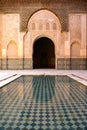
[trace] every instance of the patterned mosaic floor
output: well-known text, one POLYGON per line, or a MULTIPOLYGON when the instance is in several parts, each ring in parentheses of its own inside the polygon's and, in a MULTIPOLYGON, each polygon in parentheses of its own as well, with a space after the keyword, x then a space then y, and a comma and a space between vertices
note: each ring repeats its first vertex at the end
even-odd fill
POLYGON ((2 88, 0 88, 0 130, 87 130, 87 86, 82 85, 66 76, 33 76, 35 77, 29 76, 22 76, 13 82, 2 88))

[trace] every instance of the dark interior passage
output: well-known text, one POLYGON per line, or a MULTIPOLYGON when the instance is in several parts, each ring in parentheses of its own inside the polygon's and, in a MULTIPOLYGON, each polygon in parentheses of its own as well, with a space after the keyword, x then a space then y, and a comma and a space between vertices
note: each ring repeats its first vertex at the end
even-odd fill
POLYGON ((51 39, 50 41, 50 39, 46 37, 41 37, 43 38, 39 38, 39 39, 35 41, 33 48, 33 68, 55 68, 55 50, 54 43, 53 43, 51 39))

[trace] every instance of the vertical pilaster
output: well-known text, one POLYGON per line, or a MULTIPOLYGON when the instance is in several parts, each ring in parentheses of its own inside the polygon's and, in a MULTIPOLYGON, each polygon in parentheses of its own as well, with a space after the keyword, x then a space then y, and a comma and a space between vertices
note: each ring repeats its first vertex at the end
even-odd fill
POLYGON ((82 35, 81 39, 82 43, 81 41, 81 53, 80 53, 82 58, 86 58, 86 14, 83 14, 81 20, 81 37, 82 35))
POLYGON ((6 53, 6 49, 2 49, 2 61, 1 68, 3 69, 7 69, 7 64, 6 53))

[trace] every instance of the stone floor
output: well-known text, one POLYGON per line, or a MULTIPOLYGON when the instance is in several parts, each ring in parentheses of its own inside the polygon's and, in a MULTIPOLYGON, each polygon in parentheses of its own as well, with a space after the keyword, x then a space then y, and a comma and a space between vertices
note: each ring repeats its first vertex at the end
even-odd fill
POLYGON ((47 69, 35 69, 31 70, 0 70, 0 87, 1 87, 17 78, 21 76, 22 75, 66 75, 74 79, 83 84, 87 86, 87 70, 61 70, 47 69))

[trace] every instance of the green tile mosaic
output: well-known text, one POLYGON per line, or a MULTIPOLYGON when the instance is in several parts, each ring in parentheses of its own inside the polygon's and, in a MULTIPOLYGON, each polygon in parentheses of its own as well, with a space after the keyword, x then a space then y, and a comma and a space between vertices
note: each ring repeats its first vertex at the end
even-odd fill
MULTIPOLYGON (((0 60, 0 69, 4 70, 5 69, 12 70, 16 69, 14 70, 19 70, 26 69, 24 70, 29 69, 33 69, 33 60, 28 58, 23 58, 25 59, 21 58, 19 59, 4 59, 0 60)), ((86 70, 87 68, 87 58, 74 59, 73 57, 73 59, 67 58, 61 58, 57 59, 57 64, 56 69, 61 70, 86 70)))
POLYGON ((77 82, 66 76, 21 76, 21 77, 1 88, 0 89, 0 130, 87 130, 87 86, 85 86, 77 82))

